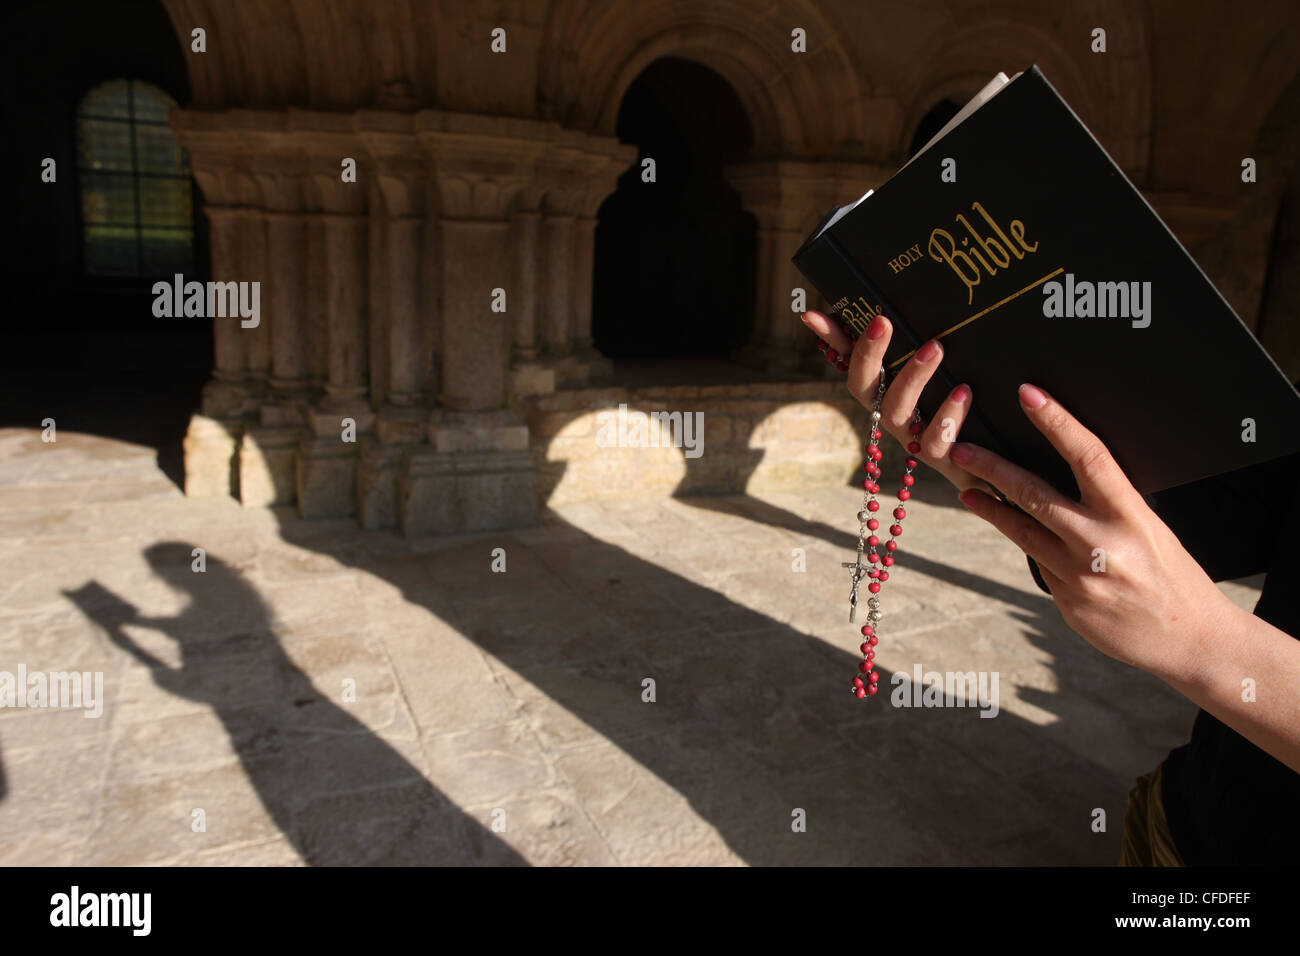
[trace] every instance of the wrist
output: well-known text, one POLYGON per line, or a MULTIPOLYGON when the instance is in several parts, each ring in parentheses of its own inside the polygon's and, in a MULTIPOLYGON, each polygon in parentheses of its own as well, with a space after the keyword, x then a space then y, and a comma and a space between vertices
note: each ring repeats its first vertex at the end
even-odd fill
POLYGON ((1241 629, 1243 619, 1253 616, 1234 604, 1215 587, 1214 592, 1216 598, 1204 612, 1188 615, 1186 628, 1179 633, 1170 650, 1153 673, 1189 698, 1199 701, 1210 688, 1215 673, 1221 672, 1235 650, 1237 642, 1231 637, 1241 629))

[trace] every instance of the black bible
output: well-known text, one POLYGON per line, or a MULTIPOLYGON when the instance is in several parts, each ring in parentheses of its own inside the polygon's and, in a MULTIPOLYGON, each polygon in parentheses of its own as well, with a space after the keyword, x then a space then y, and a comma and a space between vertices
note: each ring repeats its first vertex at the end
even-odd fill
POLYGON ((1041 385, 1105 442, 1138 491, 1148 494, 1276 459, 1300 449, 1300 395, 1178 241, 1036 66, 1009 81, 1001 74, 916 156, 880 188, 829 215, 792 258, 798 268, 830 305, 829 314, 854 339, 883 311, 896 329, 884 364, 893 373, 929 338, 940 338, 946 354, 920 405, 927 422, 950 389, 963 382, 971 386, 975 401, 960 438, 990 448, 1074 496, 1075 481, 1060 457, 1019 408, 1017 390, 1022 381, 1041 385))

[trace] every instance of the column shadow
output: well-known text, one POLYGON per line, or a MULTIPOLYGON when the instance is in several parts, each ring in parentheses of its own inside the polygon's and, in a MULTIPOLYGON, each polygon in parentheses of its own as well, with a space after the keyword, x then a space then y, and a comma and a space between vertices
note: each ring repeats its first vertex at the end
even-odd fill
MULTIPOLYGON (((1132 775, 1062 751, 1057 761, 1043 760, 1042 727, 1006 711, 989 721, 947 696, 937 709, 891 708, 887 692, 860 702, 849 691, 861 655, 829 644, 547 514, 545 529, 434 540, 415 548, 394 548, 391 539, 324 531, 281 511, 280 537, 397 586, 404 601, 425 609, 496 659, 528 719, 552 750, 559 772, 595 806, 596 824, 639 861, 690 863, 712 827, 738 859, 751 864, 1112 863, 1118 856, 1118 835, 1090 830, 1094 807, 1119 821, 1132 775), (686 800, 703 823, 685 828, 669 794, 639 794, 637 781, 620 779, 612 744, 686 800), (495 547, 508 553, 508 573, 490 571, 495 547), (642 699, 646 677, 655 680, 655 702, 642 699), (801 811, 808 821, 805 833, 791 828, 801 811)), ((1042 648, 1058 643, 1063 626, 1051 602, 942 565, 909 559, 902 573, 929 573, 1021 606, 1021 620, 1042 648)), ((1061 713, 1051 736, 1063 740, 1082 731, 1061 713)), ((719 561, 754 567, 754 555, 720 555, 719 561)), ((838 545, 842 533, 814 524, 813 533, 838 545)), ((789 554, 780 554, 767 567, 788 569, 789 554)), ((766 511, 768 521, 791 521, 776 511, 766 511)), ((892 673, 881 670, 882 686, 892 688, 892 673)), ((1038 703, 1050 707, 1050 691, 1038 703)))
POLYGON ((148 669, 158 687, 173 695, 204 704, 219 718, 264 808, 306 863, 317 865, 526 864, 522 857, 484 826, 461 811, 402 754, 320 690, 286 653, 273 628, 271 613, 255 589, 222 560, 209 554, 205 573, 191 571, 192 544, 167 541, 143 552, 156 575, 190 599, 183 611, 171 617, 147 617, 94 581, 64 595, 101 627, 111 642, 148 669), (177 644, 181 664, 173 668, 134 641, 122 628, 126 624, 158 630, 177 644), (236 634, 213 629, 213 622, 226 619, 232 607, 246 624, 236 634))

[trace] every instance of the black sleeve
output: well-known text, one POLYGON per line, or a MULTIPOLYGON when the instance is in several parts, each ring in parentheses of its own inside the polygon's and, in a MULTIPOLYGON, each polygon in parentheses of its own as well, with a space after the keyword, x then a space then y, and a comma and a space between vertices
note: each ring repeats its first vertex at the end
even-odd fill
POLYGON ((1149 505, 1215 582, 1266 572, 1274 562, 1282 519, 1300 489, 1300 453, 1160 492, 1148 497, 1149 505))

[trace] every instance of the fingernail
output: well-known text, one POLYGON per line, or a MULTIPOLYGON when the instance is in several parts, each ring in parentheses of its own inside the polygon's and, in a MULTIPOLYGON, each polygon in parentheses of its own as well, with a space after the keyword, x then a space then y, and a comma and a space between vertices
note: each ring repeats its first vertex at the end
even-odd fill
POLYGON ((1036 409, 1041 407, 1047 402, 1047 397, 1045 393, 1033 385, 1027 383, 1020 385, 1019 392, 1022 401, 1027 407, 1036 409))
POLYGON ((950 397, 953 402, 964 405, 971 399, 971 389, 965 384, 961 384, 954 389, 950 397))
POLYGON ((805 312, 801 314, 801 320, 805 325, 809 325, 809 313, 805 312))
POLYGON ((928 362, 939 354, 941 349, 937 341, 933 339, 925 343, 917 353, 916 360, 923 363, 928 362))
POLYGON ((958 500, 966 507, 971 510, 975 510, 972 502, 976 500, 978 495, 980 494, 978 490, 974 489, 966 489, 958 493, 958 500))
POLYGON ((956 443, 951 448, 949 454, 950 459, 960 464, 965 464, 972 460, 975 454, 973 447, 965 443, 956 443))
POLYGON ((886 321, 882 315, 877 315, 870 324, 866 332, 866 337, 871 340, 875 340, 881 337, 884 333, 886 329, 886 321))

